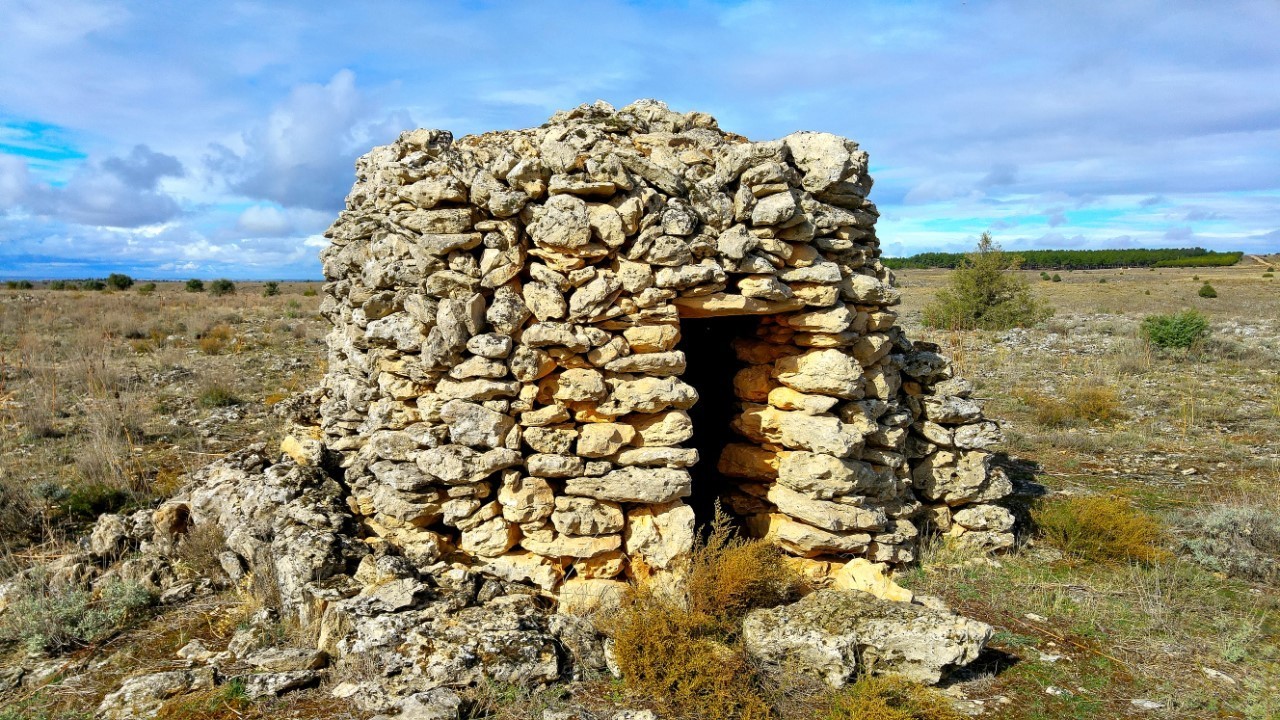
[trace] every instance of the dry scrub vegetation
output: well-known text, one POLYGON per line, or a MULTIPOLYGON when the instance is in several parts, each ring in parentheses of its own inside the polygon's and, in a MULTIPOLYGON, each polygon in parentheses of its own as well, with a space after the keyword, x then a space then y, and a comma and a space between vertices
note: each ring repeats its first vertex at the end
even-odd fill
POLYGON ((181 283, 159 283, 154 290, 106 292, 32 290, 0 291, 0 496, 0 567, 58 552, 56 547, 102 512, 142 506, 173 491, 179 475, 253 438, 272 436, 275 423, 268 405, 314 384, 322 372, 324 326, 316 314, 319 298, 302 294, 311 284, 286 284, 279 296, 266 297, 252 284, 241 284, 242 292, 218 297, 184 292, 181 283))
MULTIPOLYGON (((147 507, 175 492, 183 474, 249 442, 275 438, 281 421, 270 412, 272 404, 315 385, 323 370, 325 324, 317 315, 319 297, 306 291, 318 284, 285 283, 279 296, 264 297, 257 284, 242 283, 237 294, 185 293, 183 283, 149 283, 118 291, 59 291, 38 287, 0 291, 0 543, 0 576, 56 558, 102 513, 147 507)), ((72 662, 102 662, 91 683, 54 681, 45 689, 0 696, 0 720, 67 720, 90 717, 99 700, 125 676, 141 670, 171 669, 175 651, 193 637, 224 643, 242 614, 259 603, 249 593, 233 594, 157 614, 144 590, 127 582, 114 582, 91 592, 68 592, 49 585, 37 571, 8 600, 22 611, 6 613, 0 632, 0 652, 71 651, 72 662)), ((218 709, 174 718, 288 717, 264 708, 261 713, 223 702, 218 709)), ((196 573, 213 571, 211 554, 195 545, 216 539, 193 537, 182 556, 196 573)), ((327 696, 299 704, 333 705, 327 696)))
MULTIPOLYGON (((912 336, 941 343, 1005 427, 1008 468, 1024 492, 1023 517, 1036 520, 1017 550, 991 560, 934 540, 899 581, 998 628, 990 655, 939 692, 922 692, 879 678, 865 678, 837 695, 799 682, 782 688, 763 682, 736 646, 740 617, 751 607, 779 602, 795 589, 770 547, 713 534, 700 551, 690 598, 639 593, 614 622, 620 662, 632 669, 626 682, 599 678, 536 692, 489 684, 469 691, 468 716, 515 720, 567 705, 653 707, 663 717, 770 717, 812 720, 950 720, 958 697, 964 710, 1003 720, 1140 717, 1274 719, 1280 712, 1280 369, 1280 286, 1256 265, 1229 268, 1060 272, 1061 283, 1023 272, 1032 290, 1054 308, 1054 317, 1031 328, 1002 331, 929 331, 920 329, 922 309, 947 282, 947 271, 902 270, 903 320, 912 336), (1208 320, 1208 334, 1185 348, 1155 346, 1143 337, 1144 317, 1193 310, 1208 320), (1219 297, 1197 295, 1207 279, 1219 297)), ((269 406, 316 382, 323 370, 323 323, 314 317, 318 300, 285 283, 277 297, 242 283, 239 293, 216 298, 164 283, 153 292, 80 293, 17 289, 0 291, 0 494, 0 531, 9 568, 52 556, 102 510, 143 505, 171 493, 180 474, 252 439, 272 439, 277 428, 269 406)), ((98 638, 75 655, 101 664, 90 685, 53 682, 45 689, 0 696, 0 720, 84 718, 126 674, 171 668, 175 651, 194 637, 222 645, 257 604, 250 580, 241 591, 158 613, 124 609, 122 630, 81 629, 98 638)), ((250 702, 229 686, 166 706, 166 718, 356 718, 321 688, 280 701, 250 702)), ((192 570, 215 571, 198 545, 218 538, 195 537, 185 557, 192 570)), ((86 609, 110 610, 99 598, 86 598, 86 609)))
POLYGON ((1147 717, 1280 718, 1280 434, 1280 286, 1254 263, 1225 268, 1062 271, 1059 283, 1025 271, 1024 278, 1056 311, 1051 319, 1027 329, 964 332, 923 330, 921 311, 948 282, 947 271, 901 270, 904 323, 911 335, 940 343, 988 400, 987 413, 1004 424, 1009 471, 1026 488, 1033 482, 1045 488, 1022 497, 1032 528, 1018 550, 990 561, 934 541, 903 581, 914 590, 942 596, 959 610, 997 626, 990 666, 954 686, 982 703, 987 717, 1019 719, 1147 717), (1217 298, 1198 294, 1206 281, 1216 290, 1217 298), (1133 700, 1157 703, 1147 711, 1133 700))

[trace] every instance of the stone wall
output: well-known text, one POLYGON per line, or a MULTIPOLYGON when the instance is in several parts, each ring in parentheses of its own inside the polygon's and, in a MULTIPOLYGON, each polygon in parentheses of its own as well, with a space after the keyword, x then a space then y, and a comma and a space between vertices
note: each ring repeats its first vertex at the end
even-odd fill
MULTIPOLYGON (((726 507, 823 576, 852 556, 899 564, 911 560, 922 523, 987 547, 1008 546, 1013 516, 993 502, 1011 489, 985 450, 1000 434, 935 347, 911 343, 895 325, 899 295, 879 257, 866 154, 853 142, 827 133, 802 132, 765 143, 724 132, 705 113, 675 113, 657 101, 641 101, 617 110, 601 102, 554 115, 543 127, 453 139, 447 131, 415 130, 361 158, 346 208, 327 234, 324 314, 333 322, 322 408, 323 443, 341 458, 352 505, 371 544, 389 546, 422 568, 446 556, 546 590, 680 569, 694 539, 690 466, 711 462, 736 483, 723 495, 726 507), (734 442, 718 457, 702 457, 688 444, 697 389, 681 380, 689 358, 679 348, 682 318, 758 315, 755 332, 736 339, 734 442)), ((681 347, 698 352, 695 337, 681 347)))

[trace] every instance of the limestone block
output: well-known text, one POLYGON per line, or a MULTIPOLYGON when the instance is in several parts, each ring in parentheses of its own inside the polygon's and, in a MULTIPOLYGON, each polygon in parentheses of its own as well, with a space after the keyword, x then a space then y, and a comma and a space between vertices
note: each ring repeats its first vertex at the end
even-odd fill
POLYGON ((952 506, 966 503, 993 500, 1006 496, 1012 491, 1012 485, 1002 470, 991 467, 989 454, 978 451, 957 452, 939 450, 921 459, 914 467, 912 473, 912 485, 922 498, 929 501, 940 501, 952 506))
POLYGON ((834 532, 877 531, 885 527, 887 520, 883 510, 877 507, 863 507, 815 499, 781 484, 770 486, 767 498, 776 505, 780 511, 791 517, 817 527, 834 532))
POLYGON ((786 313, 804 307, 804 302, 795 298, 775 301, 752 298, 741 295, 732 295, 718 292, 712 294, 693 297, 678 297, 673 302, 679 308, 680 316, 693 318, 742 315, 757 315, 786 313))
POLYGON ((578 477, 569 479, 565 484, 565 494, 618 502, 657 504, 665 503, 688 496, 691 491, 691 479, 688 472, 682 469, 626 467, 608 473, 601 477, 578 477))
POLYGON ((565 318, 568 312, 568 305, 562 293, 554 286, 535 281, 525 285, 523 289, 523 299, 530 312, 540 321, 559 320, 565 318))
POLYGON ((575 579, 567 580, 561 587, 559 593, 559 613, 585 617, 596 615, 608 615, 616 612, 630 591, 630 586, 626 583, 619 581, 599 579, 575 579))
POLYGON ((535 245, 565 248, 577 248, 585 245, 591 241, 590 217, 587 205, 584 201, 571 195, 563 194, 551 197, 535 211, 533 222, 529 224, 527 230, 535 245))
POLYGON ((670 351, 668 352, 649 352, 636 354, 614 360, 605 365, 605 369, 612 372, 640 374, 654 376, 677 376, 683 374, 686 368, 686 360, 685 353, 681 351, 670 351))
POLYGON ((762 481, 772 481, 778 478, 779 454, 756 445, 740 443, 731 443, 726 445, 719 458, 717 467, 718 471, 727 476, 762 481))
POLYGON ((952 516, 955 523, 969 530, 977 531, 1006 532, 1011 531, 1015 523, 1014 515, 1005 508, 996 505, 982 504, 973 504, 956 509, 952 516))
POLYGON ((775 364, 773 374, 780 383, 800 392, 826 394, 845 399, 857 399, 863 397, 863 369, 854 358, 837 349, 814 349, 802 354, 780 358, 775 364))
POLYGON ((529 427, 523 432, 523 442, 537 452, 564 455, 573 454, 573 445, 578 435, 576 426, 570 423, 556 425, 529 427))
POLYGON ((779 455, 777 467, 778 482, 795 491, 816 499, 831 499, 838 496, 871 494, 881 492, 892 480, 875 471, 870 465, 862 461, 842 459, 828 454, 805 452, 784 452, 779 455))
POLYGON ((675 347, 680 338, 680 330, 678 325, 646 325, 627 328, 622 332, 633 353, 653 353, 669 351, 675 347))
POLYGON ((610 393, 604 381, 604 377, 599 370, 587 368, 567 369, 558 376, 558 383, 554 395, 556 400, 569 403, 595 401, 603 400, 610 393))
POLYGON ((498 516, 490 519, 468 530, 463 531, 461 535, 460 549, 474 555, 486 557, 496 557, 506 552, 516 544, 520 537, 519 528, 502 517, 498 516))
POLYGON ((575 456, 544 453, 529 455, 525 460, 525 465, 528 473, 532 476, 546 478, 566 478, 581 474, 584 470, 585 464, 582 458, 575 456))
POLYGON ((687 468, 694 466, 699 460, 699 451, 694 448, 682 448, 654 446, 650 447, 628 448, 622 450, 610 458, 614 464, 624 466, 687 468))
POLYGON ((837 304, 828 308, 797 313, 785 316, 784 320, 788 327, 800 331, 820 333, 841 333, 852 327, 856 318, 856 312, 843 304, 837 304))
POLYGON ((871 541, 871 535, 864 533, 853 533, 841 534, 820 529, 793 519, 782 513, 748 517, 748 526, 753 536, 762 537, 776 543, 786 551, 804 557, 816 557, 828 554, 860 554, 866 551, 871 541))
POLYGON ((691 408, 698 398, 697 390, 675 377, 639 377, 631 380, 610 380, 613 387, 609 400, 621 415, 635 412, 644 413, 657 413, 673 408, 683 410, 691 408))
MULTIPOLYGON (((787 387, 776 387, 768 392, 766 399, 769 405, 778 409, 799 411, 812 415, 818 415, 829 412, 839 403, 839 399, 827 396, 801 393, 787 387)), ((754 401, 757 398, 742 398, 754 401)))
POLYGON ((503 482, 498 492, 498 502, 501 507, 503 517, 513 523, 521 524, 538 522, 549 518, 553 510, 555 498, 553 491, 545 479, 516 475, 512 480, 503 482))
POLYGON ((589 558, 619 550, 622 545, 622 538, 619 534, 600 536, 572 536, 556 533, 550 540, 529 536, 520 540, 521 546, 530 551, 550 557, 573 558, 589 558))
POLYGON ((868 593, 883 600, 907 603, 912 602, 914 595, 911 591, 898 585, 887 573, 888 566, 882 563, 874 563, 862 558, 854 558, 843 565, 832 577, 832 588, 836 590, 854 590, 868 593))
POLYGON ((503 447, 506 439, 514 426, 514 420, 507 415, 490 410, 480 405, 459 400, 451 400, 445 404, 441 411, 441 419, 448 424, 452 442, 473 447, 490 449, 503 447))
POLYGON ((555 508, 551 516, 552 523, 558 532, 565 535, 606 535, 621 532, 624 526, 622 509, 618 504, 584 497, 560 496, 553 501, 555 508))
POLYGON ((811 415, 801 412, 782 411, 771 407, 745 403, 743 412, 732 420, 733 429, 743 435, 758 442, 776 444, 792 450, 803 450, 830 455, 839 458, 851 457, 860 452, 863 446, 863 436, 855 428, 830 415, 811 415))
POLYGON ((752 365, 741 369, 734 376, 733 381, 735 396, 743 400, 759 403, 767 402, 772 391, 779 386, 773 378, 773 372, 772 367, 765 365, 752 365))
POLYGON ((577 454, 588 458, 600 458, 615 454, 624 446, 630 444, 637 436, 636 428, 624 423, 591 423, 583 426, 578 430, 577 449, 577 454))
POLYGON ((839 687, 851 679, 861 663, 863 672, 898 675, 910 682, 936 684, 947 670, 975 661, 993 634, 993 627, 974 620, 908 603, 886 601, 860 591, 820 590, 789 606, 752 611, 743 622, 743 642, 749 654, 767 667, 819 677, 833 687, 839 687))
POLYGON ((624 539, 626 552, 632 559, 644 562, 648 567, 663 570, 673 568, 692 552, 694 540, 694 513, 692 508, 679 501, 664 504, 641 506, 630 510, 627 514, 624 539))
POLYGON ((964 449, 985 449, 1003 441, 1003 434, 999 426, 994 422, 986 421, 957 427, 954 431, 954 443, 956 447, 964 449))
POLYGON ((577 577, 589 579, 610 579, 621 575, 626 566, 626 555, 621 551, 613 551, 577 560, 573 565, 574 572, 577 577))

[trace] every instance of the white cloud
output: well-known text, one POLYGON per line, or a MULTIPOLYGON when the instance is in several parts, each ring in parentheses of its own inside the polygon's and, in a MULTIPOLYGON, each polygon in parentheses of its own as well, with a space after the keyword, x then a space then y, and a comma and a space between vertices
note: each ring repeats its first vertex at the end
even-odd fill
POLYGON ((269 200, 287 207, 301 207, 333 211, 338 209, 354 177, 354 160, 372 145, 389 143, 413 122, 404 112, 375 117, 377 103, 357 88, 355 74, 342 69, 326 85, 304 84, 294 88, 287 98, 273 109, 264 121, 242 136, 243 150, 239 152, 217 145, 208 163, 213 172, 225 174, 234 192, 251 198, 269 200))

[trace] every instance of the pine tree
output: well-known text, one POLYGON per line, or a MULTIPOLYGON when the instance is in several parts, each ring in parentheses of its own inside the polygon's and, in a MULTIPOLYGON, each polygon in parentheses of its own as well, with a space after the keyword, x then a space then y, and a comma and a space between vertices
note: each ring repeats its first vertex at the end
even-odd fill
POLYGON ((969 253, 951 274, 949 287, 939 292, 934 301, 923 310, 924 322, 927 326, 943 329, 982 329, 995 330, 1032 325, 1051 316, 1054 310, 1033 293, 1028 283, 1016 272, 1020 264, 1019 258, 1005 253, 988 233, 983 233, 974 252, 969 253))

